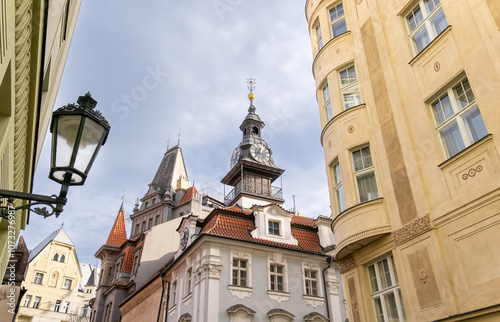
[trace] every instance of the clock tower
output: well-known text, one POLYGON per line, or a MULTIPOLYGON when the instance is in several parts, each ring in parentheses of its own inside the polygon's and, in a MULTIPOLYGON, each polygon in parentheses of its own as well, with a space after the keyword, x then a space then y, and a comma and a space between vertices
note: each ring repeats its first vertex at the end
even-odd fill
POLYGON ((230 165, 231 169, 221 181, 225 185, 234 187, 225 197, 225 205, 230 206, 237 205, 243 208, 249 208, 253 205, 263 205, 271 203, 284 204, 282 191, 282 187, 272 186, 273 182, 280 177, 284 170, 275 166, 271 150, 262 136, 262 130, 265 124, 255 112, 256 108, 253 104, 255 97, 253 91, 255 88, 255 79, 249 78, 247 82, 250 92, 248 96, 250 103, 247 115, 240 126, 243 135, 242 140, 233 152, 230 165))

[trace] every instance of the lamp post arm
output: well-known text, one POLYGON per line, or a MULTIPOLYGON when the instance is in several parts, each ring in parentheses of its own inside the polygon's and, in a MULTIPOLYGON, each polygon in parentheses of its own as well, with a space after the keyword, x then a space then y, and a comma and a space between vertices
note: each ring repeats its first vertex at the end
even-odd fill
POLYGON ((68 189, 66 188, 66 193, 62 194, 64 187, 62 187, 60 196, 48 196, 28 193, 8 190, 0 189, 0 198, 7 198, 8 203, 12 204, 14 199, 21 199, 30 201, 29 203, 18 207, 4 206, 0 204, 0 217, 4 218, 8 218, 9 212, 12 211, 28 209, 39 215, 40 215, 46 218, 54 214, 58 217, 64 206, 67 202, 66 195, 68 189), (37 205, 44 205, 48 206, 52 209, 48 211, 45 207, 41 208, 39 207, 31 208, 37 205))

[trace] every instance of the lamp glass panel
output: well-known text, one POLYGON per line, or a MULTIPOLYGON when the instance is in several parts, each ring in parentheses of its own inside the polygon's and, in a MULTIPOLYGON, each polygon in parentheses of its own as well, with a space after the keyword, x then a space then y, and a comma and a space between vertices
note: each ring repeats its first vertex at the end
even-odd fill
POLYGON ((84 127, 82 135, 80 142, 77 156, 75 160, 74 168, 86 174, 87 174, 89 170, 89 165, 91 162, 95 153, 98 151, 100 141, 103 136, 105 132, 105 128, 101 125, 93 120, 87 117, 84 127))
MULTIPOLYGON (((56 153, 55 164, 56 167, 66 167, 70 166, 71 159, 74 149, 76 139, 82 116, 80 115, 60 115, 57 120, 57 133, 55 133, 54 138, 56 141, 56 147, 57 151, 52 151, 56 153)), ((54 150, 54 144, 53 147, 54 150)))

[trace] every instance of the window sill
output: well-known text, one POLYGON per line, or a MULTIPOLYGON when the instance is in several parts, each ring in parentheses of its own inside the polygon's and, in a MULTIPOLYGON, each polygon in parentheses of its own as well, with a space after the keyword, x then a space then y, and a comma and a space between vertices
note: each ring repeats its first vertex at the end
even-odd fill
POLYGON ((190 293, 186 295, 183 299, 183 302, 184 306, 188 306, 190 303, 192 299, 192 292, 190 292, 190 293))
POLYGON ((245 287, 232 285, 229 285, 228 287, 232 295, 238 297, 240 300, 244 298, 249 298, 253 293, 253 288, 249 287, 245 287))
POLYGON ((478 141, 472 144, 456 154, 440 164, 438 166, 442 170, 446 169, 448 167, 452 164, 461 159, 465 156, 472 153, 472 152, 476 150, 482 146, 492 141, 492 134, 489 134, 482 138, 478 141))
POLYGON ((268 290, 267 293, 270 298, 271 299, 278 302, 279 303, 286 301, 288 301, 290 297, 290 293, 286 292, 282 292, 278 291, 268 290))
POLYGON ((175 304, 171 306, 168 310, 168 314, 169 316, 173 316, 174 312, 176 311, 176 307, 177 305, 175 304))
POLYGON ((452 28, 452 27, 453 26, 449 25, 438 35, 423 49, 418 53, 416 55, 409 63, 412 67, 423 55, 424 57, 425 53, 429 51, 431 47, 434 47, 434 44, 444 37, 444 35, 448 33, 452 28))
POLYGON ((338 119, 344 115, 352 111, 360 109, 366 107, 366 103, 362 103, 358 105, 343 111, 339 113, 334 116, 327 122, 323 128, 320 138, 321 143, 323 146, 323 138, 327 128, 329 127, 329 125, 333 123, 338 119))

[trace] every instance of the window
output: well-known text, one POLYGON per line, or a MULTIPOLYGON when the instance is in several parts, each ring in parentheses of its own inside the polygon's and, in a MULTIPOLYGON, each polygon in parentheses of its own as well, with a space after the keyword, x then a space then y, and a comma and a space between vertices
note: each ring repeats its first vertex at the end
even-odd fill
POLYGON ((58 261, 59 257, 60 256, 56 253, 53 258, 54 261, 58 261))
POLYGON ((269 220, 268 223, 268 233, 271 235, 275 235, 279 236, 281 235, 280 230, 280 222, 278 221, 269 220))
POLYGON ((315 33, 315 41, 316 51, 318 52, 322 49, 323 45, 320 23, 318 22, 316 25, 315 29, 314 27, 315 33))
POLYGON ((343 191, 342 180, 340 170, 339 162, 337 161, 333 166, 334 187, 337 205, 337 209, 339 213, 345 210, 344 192, 343 191))
POLYGON ((232 285, 237 286, 247 287, 247 282, 248 264, 247 260, 243 259, 241 259, 233 258, 232 273, 232 285))
POLYGON ((139 255, 137 253, 134 258, 132 270, 132 274, 135 275, 137 271, 138 267, 138 259, 139 255))
POLYGON ((365 147, 352 152, 354 167, 354 174, 358 190, 360 202, 364 202, 372 200, 378 198, 378 191, 374 171, 371 155, 369 147, 365 147))
POLYGON ((71 288, 72 281, 70 279, 66 279, 64 280, 63 289, 65 289, 70 290, 71 288))
POLYGON ((318 290, 318 273, 316 270, 306 269, 304 271, 305 289, 306 295, 314 296, 318 296, 319 295, 318 290))
POLYGON ((142 223, 142 229, 140 230, 145 231, 146 229, 146 221, 145 219, 142 223))
POLYGON ((272 264, 270 266, 270 289, 273 291, 284 292, 284 265, 272 264))
POLYGON ((327 82, 324 87, 322 89, 323 107, 325 111, 326 119, 327 117, 327 122, 331 120, 333 117, 331 106, 330 96, 328 84, 327 82))
MULTIPOLYGON (((107 322, 111 321, 112 306, 112 302, 111 302, 106 305, 105 316, 104 321, 107 322)), ((95 314, 93 315, 94 317, 95 319, 95 314)))
POLYGON ((156 202, 156 198, 153 198, 152 201, 152 205, 155 205, 156 202))
POLYGON ((446 18, 441 7, 440 0, 419 0, 417 5, 407 14, 406 19, 409 30, 409 35, 417 53, 421 52, 425 47, 445 29, 448 25, 446 18))
POLYGON ((110 265, 110 267, 108 267, 108 272, 106 282, 108 285, 112 283, 113 279, 113 269, 110 265))
POLYGON ((62 311, 64 313, 68 313, 69 308, 70 304, 70 302, 65 302, 63 306, 62 311))
POLYGON ((151 229, 153 225, 153 218, 149 218, 148 223, 148 229, 151 229))
POLYGON ((155 225, 158 225, 160 222, 160 215, 157 215, 155 218, 155 225))
POLYGON ((85 304, 82 309, 82 315, 83 317, 87 317, 88 312, 89 308, 89 305, 87 304, 85 304))
POLYGON ((64 262, 65 261, 65 257, 63 254, 60 258, 60 262, 64 262))
POLYGON ((35 275, 33 283, 38 284, 42 284, 43 276, 45 276, 41 273, 35 273, 35 275))
POLYGON ((135 234, 138 234, 140 231, 140 224, 138 223, 136 223, 135 230, 135 234))
POLYGON ((451 157, 482 138, 488 134, 488 133, 477 105, 471 87, 466 77, 457 84, 447 89, 445 93, 438 99, 432 103, 432 107, 438 131, 445 147, 448 157, 451 157))
POLYGON ((122 263, 118 262, 116 264, 115 270, 114 279, 117 280, 119 276, 120 266, 121 266, 120 264, 122 263))
POLYGON ((361 104, 361 99, 359 89, 358 82, 354 65, 352 65, 339 72, 341 93, 344 109, 346 110, 361 104))
POLYGON ((393 257, 392 255, 368 266, 368 271, 371 289, 371 293, 375 311, 377 322, 392 321, 406 321, 405 313, 395 265, 393 257))
POLYGON ((332 38, 334 38, 346 32, 347 32, 347 28, 345 20, 343 5, 344 4, 340 3, 339 4, 332 8, 329 12, 330 18, 330 22, 332 33, 332 38))
POLYGON ((23 306, 25 307, 29 307, 32 297, 31 295, 26 295, 24 301, 23 306))
POLYGON ((41 297, 35 297, 33 305, 33 308, 38 309, 39 305, 41 301, 41 297))
POLYGON ((185 290, 186 295, 190 294, 191 293, 192 283, 192 268, 189 268, 186 273, 186 292, 185 290))
POLYGON ((57 300, 54 308, 54 312, 59 312, 61 301, 59 300, 57 300))
POLYGON ((171 285, 170 305, 170 307, 176 305, 176 301, 177 287, 177 281, 173 281, 171 285))

